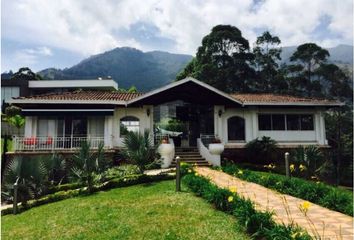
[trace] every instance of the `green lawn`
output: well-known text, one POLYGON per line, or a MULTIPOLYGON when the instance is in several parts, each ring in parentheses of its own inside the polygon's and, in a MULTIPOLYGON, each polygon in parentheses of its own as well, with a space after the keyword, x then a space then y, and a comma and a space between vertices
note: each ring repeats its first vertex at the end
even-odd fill
POLYGON ((7 215, 2 217, 2 239, 135 239, 238 239, 249 239, 237 222, 235 218, 222 212, 213 209, 211 205, 202 199, 195 196, 184 188, 184 192, 176 194, 174 181, 164 181, 158 183, 139 185, 123 188, 119 188, 104 192, 100 192, 90 196, 74 198, 33 208, 18 215, 7 215))

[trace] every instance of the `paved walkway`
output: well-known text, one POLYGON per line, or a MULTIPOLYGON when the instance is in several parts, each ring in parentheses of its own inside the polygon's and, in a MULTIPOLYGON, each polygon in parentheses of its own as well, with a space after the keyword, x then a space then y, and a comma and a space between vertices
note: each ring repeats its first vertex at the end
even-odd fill
POLYGON ((328 209, 311 203, 307 213, 307 219, 299 209, 300 204, 304 203, 303 199, 296 198, 285 194, 281 194, 257 184, 241 180, 225 173, 207 168, 197 167, 196 172, 201 175, 210 178, 217 186, 224 188, 228 188, 232 186, 236 187, 238 196, 239 195, 249 199, 255 203, 256 209, 261 210, 275 211, 274 220, 279 223, 283 223, 288 224, 293 221, 296 224, 307 231, 312 236, 320 235, 321 239, 335 239, 352 240, 354 235, 353 226, 353 218, 344 214, 334 211, 328 209))

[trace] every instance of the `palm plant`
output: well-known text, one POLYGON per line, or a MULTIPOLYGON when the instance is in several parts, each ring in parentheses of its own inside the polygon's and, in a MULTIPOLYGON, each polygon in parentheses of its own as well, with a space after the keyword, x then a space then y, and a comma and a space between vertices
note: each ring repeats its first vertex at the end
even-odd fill
POLYGON ((55 153, 48 157, 42 158, 42 160, 48 172, 48 180, 52 185, 55 184, 61 184, 64 179, 66 176, 66 160, 61 156, 55 153))
POLYGON ((33 159, 22 157, 14 157, 8 164, 5 169, 4 184, 4 190, 9 192, 13 197, 14 183, 18 183, 18 198, 20 203, 21 201, 22 206, 26 206, 29 199, 35 198, 42 194, 44 190, 44 182, 47 175, 47 171, 42 161, 37 159, 33 159))
POLYGON ((72 170, 74 177, 79 179, 79 180, 87 185, 89 193, 92 193, 94 189, 94 181, 98 174, 102 174, 106 170, 107 166, 104 156, 104 152, 103 143, 101 143, 96 151, 92 151, 91 148, 90 143, 86 141, 82 141, 80 149, 73 157, 73 165, 72 170))
POLYGON ((273 160, 276 155, 277 151, 277 142, 269 137, 263 136, 260 140, 257 138, 253 140, 246 144, 246 149, 249 160, 261 163, 269 163, 273 160))
POLYGON ((123 155, 127 160, 131 161, 131 163, 136 165, 139 169, 140 173, 143 173, 147 166, 154 163, 157 155, 154 146, 153 148, 152 140, 150 136, 149 131, 145 131, 144 134, 141 134, 133 132, 129 132, 125 137, 123 141, 124 146, 123 155))

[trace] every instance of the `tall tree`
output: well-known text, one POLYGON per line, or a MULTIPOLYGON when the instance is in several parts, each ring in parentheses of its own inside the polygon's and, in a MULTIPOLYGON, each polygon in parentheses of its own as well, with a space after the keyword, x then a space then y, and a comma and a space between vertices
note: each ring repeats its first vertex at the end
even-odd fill
POLYGON ((249 50, 249 42, 242 35, 241 31, 236 27, 228 25, 218 25, 213 27, 211 33, 204 37, 202 41, 202 45, 199 47, 195 58, 178 76, 177 81, 187 76, 192 76, 213 86, 226 92, 233 92, 237 91, 242 92, 252 91, 253 90, 251 78, 252 80, 255 73, 254 69, 250 67, 250 62, 253 58, 253 54, 249 50))
POLYGON ((253 50, 254 56, 255 54, 254 64, 257 71, 257 90, 264 92, 276 91, 284 87, 283 83, 284 83, 283 79, 277 77, 279 67, 278 63, 281 59, 280 55, 282 50, 279 46, 281 42, 278 36, 273 36, 267 31, 258 37, 253 50))
POLYGON ((16 72, 12 75, 11 79, 31 80, 42 80, 41 76, 33 72, 30 68, 26 67, 22 67, 16 72))
POLYGON ((315 96, 321 96, 321 83, 317 80, 312 77, 315 75, 315 70, 322 64, 324 64, 329 56, 329 52, 314 43, 306 43, 297 47, 297 49, 290 58, 290 62, 295 62, 295 65, 290 66, 291 68, 297 70, 292 72, 294 79, 301 84, 302 95, 315 96))

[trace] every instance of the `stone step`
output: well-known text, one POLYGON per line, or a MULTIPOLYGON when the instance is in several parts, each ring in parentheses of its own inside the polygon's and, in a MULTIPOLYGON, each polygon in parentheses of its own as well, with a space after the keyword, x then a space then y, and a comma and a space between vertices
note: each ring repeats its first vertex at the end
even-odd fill
MULTIPOLYGON (((184 159, 180 161, 183 162, 204 162, 202 161, 207 162, 204 158, 199 158, 197 159, 184 159)), ((176 162, 175 158, 172 162, 176 162)))
MULTIPOLYGON (((205 158, 204 158, 200 156, 200 157, 186 158, 182 158, 179 160, 184 161, 194 161, 201 160, 205 160, 205 158)), ((175 159, 174 160, 175 162, 175 159)))
MULTIPOLYGON (((205 166, 209 167, 212 165, 207 162, 204 163, 196 163, 197 166, 205 166)), ((175 163, 171 163, 170 168, 175 167, 176 167, 176 164, 175 163)))

